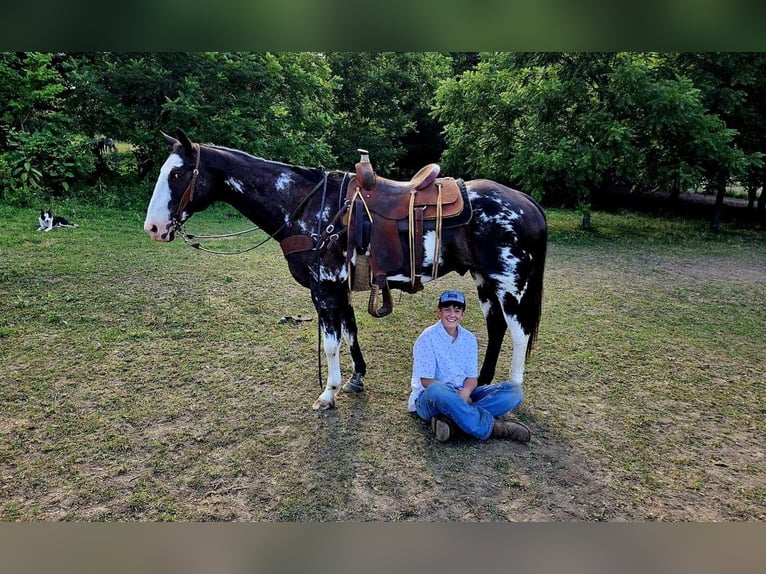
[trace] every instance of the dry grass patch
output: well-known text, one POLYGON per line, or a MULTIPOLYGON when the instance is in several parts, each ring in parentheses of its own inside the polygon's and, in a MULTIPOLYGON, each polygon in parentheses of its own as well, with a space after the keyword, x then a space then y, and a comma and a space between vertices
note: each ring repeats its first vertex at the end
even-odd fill
MULTIPOLYGON (((0 410, 0 517, 4 520, 170 521, 399 520, 433 521, 652 520, 763 520, 765 503, 766 374, 761 356, 766 327, 762 296, 766 282, 766 247, 761 233, 732 230, 711 238, 700 224, 624 215, 595 217, 597 233, 577 232, 577 215, 552 210, 544 312, 538 345, 528 365, 525 402, 517 416, 533 428, 530 445, 460 439, 443 445, 433 440, 426 424, 406 412, 412 341, 433 320, 436 294, 449 286, 473 292, 471 278, 450 275, 415 296, 395 297, 395 313, 380 321, 365 314, 366 295, 354 294, 361 342, 369 367, 365 394, 339 396, 337 410, 316 414, 310 407, 318 393, 316 323, 280 323, 283 315, 314 315, 308 292, 292 282, 276 243, 240 257, 220 257, 193 251, 181 243, 154 245, 141 231, 142 215, 76 207, 79 229, 36 234, 33 211, 1 209, 9 233, 0 238, 0 410)), ((247 225, 226 210, 214 210, 194 220, 197 229, 230 231, 247 225)), ((474 297, 466 323, 485 345, 483 321, 474 297)), ((348 353, 341 360, 345 377, 351 373, 348 353)))

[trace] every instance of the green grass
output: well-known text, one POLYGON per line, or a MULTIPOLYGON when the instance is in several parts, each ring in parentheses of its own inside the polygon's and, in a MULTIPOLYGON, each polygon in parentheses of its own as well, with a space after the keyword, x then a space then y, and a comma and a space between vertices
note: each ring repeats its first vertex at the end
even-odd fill
MULTIPOLYGON (((2 520, 174 521, 182 520, 763 520, 766 422, 766 370, 762 356, 766 330, 766 240, 762 231, 729 228, 711 234, 706 222, 629 214, 593 214, 594 231, 581 232, 577 213, 549 209, 551 234, 541 335, 527 368, 526 399, 517 415, 534 430, 530 446, 462 439, 442 445, 432 440, 426 425, 406 413, 412 341, 432 321, 435 296, 444 288, 473 289, 470 278, 450 275, 413 296, 395 294, 395 313, 382 320, 366 315, 366 293, 353 294, 368 371, 365 394, 339 397, 336 411, 315 414, 310 406, 318 394, 315 323, 281 324, 284 314, 315 316, 308 292, 291 280, 278 246, 273 241, 244 256, 224 257, 198 252, 178 241, 165 245, 152 242, 142 231, 143 214, 66 203, 52 207, 80 227, 43 233, 35 231, 37 211, 0 206, 0 514, 2 520)), ((188 224, 193 231, 233 231, 251 226, 227 208, 213 208, 188 224)), ((466 324, 486 344, 481 312, 470 304, 466 324)), ((216 245, 227 250, 254 244, 261 232, 216 245)), ((347 349, 341 358, 345 378, 351 373, 347 349)), ((509 341, 498 374, 508 372, 509 341)))

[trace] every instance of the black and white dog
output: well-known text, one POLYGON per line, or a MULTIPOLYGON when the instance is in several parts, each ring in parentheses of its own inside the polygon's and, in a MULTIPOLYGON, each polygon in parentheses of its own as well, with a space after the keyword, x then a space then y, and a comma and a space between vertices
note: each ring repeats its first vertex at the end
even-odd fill
POLYGON ((70 227, 74 228, 78 227, 77 224, 72 224, 64 218, 59 216, 53 216, 51 212, 41 210, 38 220, 39 224, 38 231, 49 231, 57 227, 70 227))

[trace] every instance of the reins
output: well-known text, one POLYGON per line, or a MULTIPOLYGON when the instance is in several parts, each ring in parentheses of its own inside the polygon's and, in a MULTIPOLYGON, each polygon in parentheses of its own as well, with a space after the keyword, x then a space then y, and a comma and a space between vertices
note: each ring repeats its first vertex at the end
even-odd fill
POLYGON ((205 252, 218 255, 239 255, 256 249, 264 244, 275 235, 269 235, 255 245, 239 250, 225 251, 209 249, 203 246, 198 242, 191 241, 195 238, 208 239, 215 239, 231 237, 253 232, 261 228, 257 227, 243 231, 228 234, 214 235, 198 235, 186 233, 183 228, 184 223, 176 225, 176 231, 182 238, 186 244, 195 249, 205 252))
MULTIPOLYGON (((197 155, 192 177, 182 196, 174 219, 176 232, 181 236, 186 244, 198 250, 219 255, 239 255, 256 249, 272 239, 287 227, 297 217, 321 186, 322 194, 320 208, 317 214, 317 229, 314 235, 316 259, 316 277, 320 277, 321 250, 328 240, 337 239, 338 235, 335 231, 335 226, 350 203, 346 202, 340 207, 339 211, 323 231, 322 226, 322 216, 326 203, 328 173, 320 166, 323 176, 310 192, 303 198, 281 226, 273 233, 269 234, 255 245, 240 250, 224 251, 210 249, 203 246, 193 239, 222 239, 247 234, 261 228, 257 227, 227 234, 209 235, 198 235, 184 232, 185 223, 180 221, 184 210, 193 199, 195 187, 199 173, 201 150, 199 144, 191 144, 197 155)), ((321 321, 317 321, 317 358, 319 387, 322 388, 322 368, 321 321)), ((345 174, 343 182, 349 176, 345 174)), ((339 191, 339 203, 342 195, 339 191)))

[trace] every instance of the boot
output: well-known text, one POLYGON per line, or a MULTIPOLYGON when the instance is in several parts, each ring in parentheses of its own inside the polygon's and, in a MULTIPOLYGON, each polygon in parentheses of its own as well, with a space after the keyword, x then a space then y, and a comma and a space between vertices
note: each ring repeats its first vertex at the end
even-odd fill
POLYGON ((498 438, 505 438, 513 440, 517 442, 525 443, 529 442, 531 435, 530 429, 521 423, 515 422, 505 421, 495 418, 491 435, 491 436, 498 438))
POLYGON ((445 442, 451 438, 455 433, 454 423, 450 419, 443 415, 439 415, 431 418, 431 429, 437 440, 441 442, 445 442))

